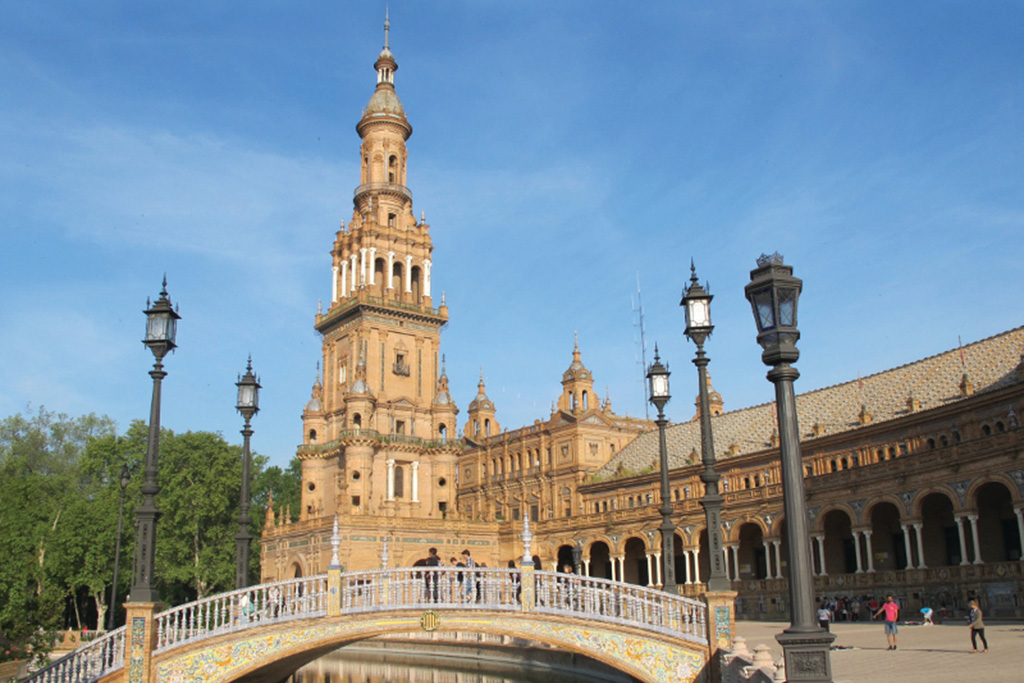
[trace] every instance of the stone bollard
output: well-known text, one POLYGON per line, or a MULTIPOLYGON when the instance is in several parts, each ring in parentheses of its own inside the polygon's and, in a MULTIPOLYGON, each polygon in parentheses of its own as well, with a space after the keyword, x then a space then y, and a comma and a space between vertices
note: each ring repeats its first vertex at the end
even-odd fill
POLYGON ((740 636, 736 636, 733 641, 731 650, 733 655, 738 656, 747 656, 750 654, 744 637, 740 636))
POLYGON ((774 670, 775 666, 772 659, 770 646, 761 644, 755 647, 755 653, 753 659, 753 664, 755 667, 763 669, 770 668, 774 670))

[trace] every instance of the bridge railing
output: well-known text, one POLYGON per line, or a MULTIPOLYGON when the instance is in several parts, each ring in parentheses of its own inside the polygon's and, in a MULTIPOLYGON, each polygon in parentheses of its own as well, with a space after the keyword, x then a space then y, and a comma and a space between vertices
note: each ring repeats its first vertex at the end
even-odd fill
POLYGON ((520 570, 507 568, 412 567, 347 573, 342 575, 341 613, 352 613, 410 608, 453 607, 459 608, 518 611, 522 609, 519 599, 521 588, 520 570))
POLYGON ((95 680, 106 673, 124 667, 126 627, 121 627, 94 640, 33 673, 25 681, 36 683, 84 683, 95 680))
POLYGON ((216 635, 245 629, 257 625, 303 618, 323 616, 327 613, 327 581, 325 575, 272 582, 217 595, 162 612, 156 617, 157 635, 156 653, 179 645, 216 635))
POLYGON ((538 571, 536 575, 536 604, 533 611, 579 616, 595 620, 641 627, 699 643, 707 643, 706 605, 702 602, 646 587, 572 574, 538 571))

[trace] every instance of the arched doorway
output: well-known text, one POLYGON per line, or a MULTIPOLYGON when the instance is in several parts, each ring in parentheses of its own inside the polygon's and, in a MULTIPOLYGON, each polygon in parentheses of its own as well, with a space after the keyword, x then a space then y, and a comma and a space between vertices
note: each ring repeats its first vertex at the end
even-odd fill
POLYGON ((906 568, 905 544, 900 522, 901 516, 898 508, 894 504, 887 502, 881 502, 872 507, 870 514, 872 535, 870 540, 873 564, 876 571, 901 570, 906 568))
POLYGON ((1013 511, 1012 497, 1006 486, 999 482, 989 482, 980 487, 976 494, 976 505, 978 512, 978 519, 977 523, 981 558, 984 562, 992 562, 1015 561, 1021 559, 1020 533, 1017 519, 1013 511))
POLYGON ((738 568, 738 574, 741 579, 762 579, 767 578, 767 558, 764 546, 764 536, 761 528, 757 523, 747 522, 741 525, 739 529, 738 568))
POLYGON ((650 572, 648 573, 646 546, 643 540, 636 537, 629 538, 625 545, 624 576, 620 579, 628 583, 645 586, 649 585, 650 572))
POLYGON ((852 523, 847 513, 842 510, 832 510, 825 515, 822 525, 824 533, 824 571, 828 574, 854 573, 857 569, 856 560, 856 552, 852 532, 852 523))
POLYGON ((565 567, 568 566, 573 574, 575 571, 575 567, 572 554, 573 546, 569 545, 563 545, 558 548, 557 555, 557 567, 555 571, 562 572, 565 567))
POLYGON ((590 546, 590 551, 589 576, 600 578, 611 579, 611 558, 609 546, 605 543, 601 541, 597 541, 590 546))
MULTIPOLYGON (((959 537, 954 518, 952 501, 943 493, 931 493, 921 500, 922 536, 922 555, 926 567, 934 567, 955 565, 961 562, 959 537)), ((920 559, 916 566, 921 567, 920 559)))

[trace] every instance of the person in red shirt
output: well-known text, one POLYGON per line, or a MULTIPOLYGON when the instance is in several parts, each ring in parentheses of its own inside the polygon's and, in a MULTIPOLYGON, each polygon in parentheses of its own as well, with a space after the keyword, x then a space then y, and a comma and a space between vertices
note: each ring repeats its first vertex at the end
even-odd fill
POLYGON ((894 601, 893 596, 889 595, 880 609, 874 614, 873 619, 885 614, 885 631, 889 645, 888 650, 892 651, 897 649, 897 624, 899 613, 899 605, 894 601))

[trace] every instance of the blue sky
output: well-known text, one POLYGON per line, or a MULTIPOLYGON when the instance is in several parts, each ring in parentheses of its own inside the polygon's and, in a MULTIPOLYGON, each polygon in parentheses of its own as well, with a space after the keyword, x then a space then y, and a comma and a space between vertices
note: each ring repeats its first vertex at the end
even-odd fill
MULTIPOLYGON (((445 291, 452 319, 441 340, 461 425, 481 371, 503 427, 514 428, 548 417, 577 332, 584 362, 619 414, 644 415, 635 303, 638 277, 642 289, 649 363, 655 341, 673 372, 669 419, 690 419, 698 384, 679 302, 692 259, 713 293, 710 373, 729 410, 772 400, 743 287, 759 253, 780 251, 802 279, 800 392, 900 365, 1023 324, 1020 292, 1024 245, 1024 2, 424 2, 390 1, 397 90, 411 122, 409 177, 416 215, 425 211, 434 242, 433 289, 445 291)), ((330 300, 330 247, 358 183, 358 119, 375 86, 373 63, 382 46, 384 2, 11 2, 0 5, 0 416, 40 406, 63 412, 108 414, 121 424, 148 416, 152 357, 142 344, 146 298, 158 294, 162 275, 180 311, 179 348, 166 362, 163 425, 176 430, 213 430, 240 442, 234 383, 250 352, 264 387, 252 446, 283 466, 301 439, 300 413, 309 396, 321 347, 312 325, 318 299, 330 300)))

